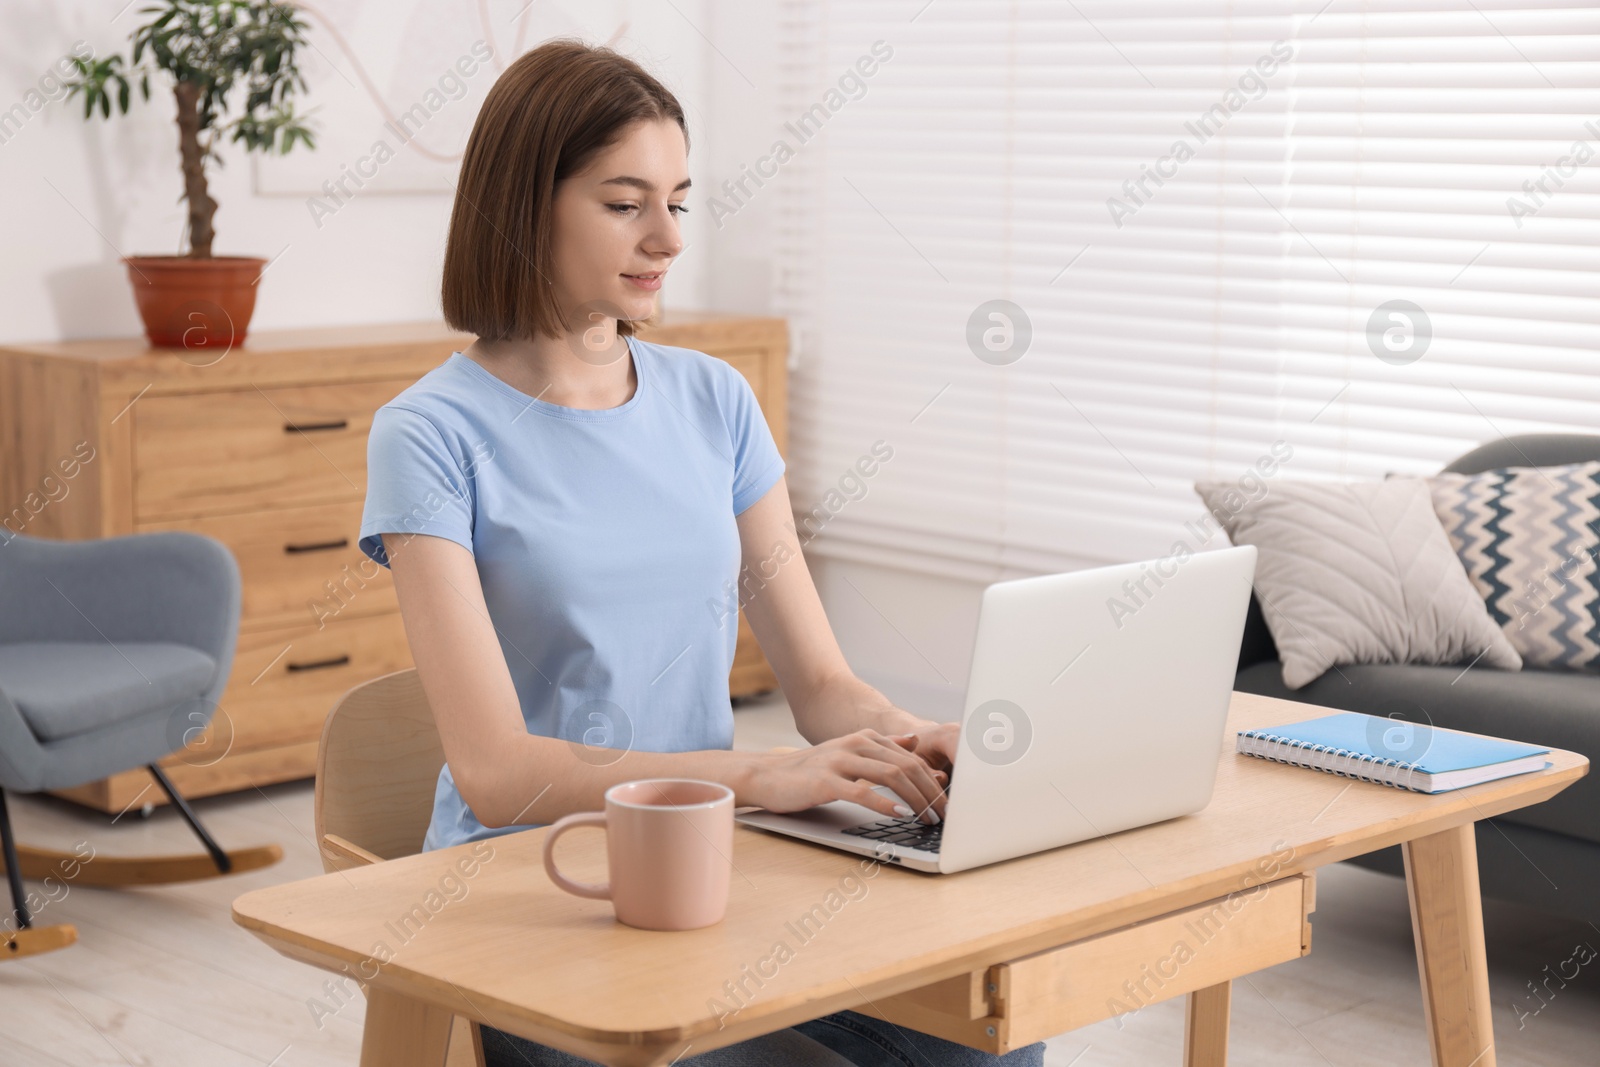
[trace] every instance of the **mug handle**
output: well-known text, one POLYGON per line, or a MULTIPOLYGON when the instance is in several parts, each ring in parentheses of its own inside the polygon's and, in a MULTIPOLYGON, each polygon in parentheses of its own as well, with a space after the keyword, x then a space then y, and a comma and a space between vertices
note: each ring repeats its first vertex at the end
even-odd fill
POLYGON ((570 893, 583 897, 607 900, 611 899, 611 883, 592 883, 578 882, 565 877, 557 868, 554 857, 554 848, 559 837, 570 830, 587 826, 596 826, 604 829, 606 825, 606 816, 604 812, 573 813, 563 817, 551 826, 543 844, 543 864, 551 880, 560 888, 570 893))

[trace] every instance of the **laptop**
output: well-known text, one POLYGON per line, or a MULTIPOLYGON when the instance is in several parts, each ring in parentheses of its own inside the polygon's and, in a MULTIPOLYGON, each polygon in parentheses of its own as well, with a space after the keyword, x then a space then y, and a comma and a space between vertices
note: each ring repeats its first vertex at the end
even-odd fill
POLYGON ((931 826, 910 818, 895 820, 853 802, 837 801, 787 815, 757 810, 735 816, 743 824, 922 871, 949 874, 1189 814, 1206 807, 1213 793, 1256 563, 1256 548, 1248 545, 991 584, 983 595, 944 820, 931 826))

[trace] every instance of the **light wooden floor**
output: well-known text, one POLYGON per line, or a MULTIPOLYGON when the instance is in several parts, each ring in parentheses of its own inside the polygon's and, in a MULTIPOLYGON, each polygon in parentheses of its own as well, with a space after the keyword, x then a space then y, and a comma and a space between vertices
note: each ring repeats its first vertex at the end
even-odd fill
MULTIPOLYGON (((73 921, 81 932, 78 945, 54 954, 0 965, 0 1063, 7 1067, 234 1067, 353 1067, 358 1058, 364 1004, 358 999, 320 1018, 309 1002, 337 1003, 323 986, 332 976, 276 955, 231 923, 229 902, 248 889, 321 873, 312 838, 312 789, 302 783, 199 801, 196 807, 225 846, 280 842, 287 856, 277 868, 195 885, 124 891, 73 888, 39 914, 40 923, 73 921)), ((1312 955, 1236 983, 1230 1061, 1237 1067, 1389 1067, 1429 1062, 1405 896, 1400 880, 1337 865, 1321 873, 1312 955)), ((1600 958, 1583 967, 1537 1015, 1519 1016, 1540 1006, 1528 990, 1571 957, 1579 943, 1600 947, 1600 929, 1486 901, 1485 912, 1499 1058, 1502 1067, 1575 1067, 1600 1061, 1600 958)), ((145 821, 131 814, 116 821, 48 798, 18 797, 12 811, 23 840, 67 849, 84 840, 106 854, 192 850, 196 845, 176 815, 164 809, 145 821)), ((1123 1018, 1056 1038, 1049 1043, 1049 1067, 1177 1066, 1181 1061, 1182 1004, 1171 1000, 1123 1018)), ((736 716, 738 748, 798 743, 781 698, 741 708, 736 716)))

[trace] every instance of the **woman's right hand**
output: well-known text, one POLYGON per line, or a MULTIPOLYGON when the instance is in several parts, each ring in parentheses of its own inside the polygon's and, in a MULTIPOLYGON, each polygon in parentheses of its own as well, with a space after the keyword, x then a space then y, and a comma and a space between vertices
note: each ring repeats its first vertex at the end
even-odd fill
POLYGON ((793 812, 840 799, 852 801, 889 817, 916 815, 928 823, 943 818, 946 798, 943 786, 949 777, 906 749, 906 743, 868 728, 790 752, 758 754, 749 787, 741 792, 739 803, 755 804, 777 813, 793 812), (874 785, 888 786, 906 805, 873 790, 874 785))

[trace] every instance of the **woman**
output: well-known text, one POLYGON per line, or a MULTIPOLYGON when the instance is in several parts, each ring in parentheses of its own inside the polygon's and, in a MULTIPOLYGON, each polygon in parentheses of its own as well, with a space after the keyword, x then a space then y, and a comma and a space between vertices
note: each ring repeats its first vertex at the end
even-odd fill
MULTIPOLYGON (((442 304, 447 323, 478 338, 378 411, 369 438, 369 485, 359 543, 392 572, 408 640, 447 755, 423 849, 436 849, 552 822, 568 812, 602 809, 604 790, 619 781, 664 776, 714 780, 733 788, 737 804, 788 812, 844 798, 892 816, 940 817, 958 728, 913 716, 852 675, 835 641, 795 539, 782 461, 748 384, 730 365, 695 351, 639 342, 632 323, 652 315, 662 279, 683 247, 678 220, 688 193, 686 120, 675 97, 637 65, 610 50, 557 40, 520 57, 495 83, 470 134, 443 260, 442 304), (735 752, 727 680, 735 646, 740 568, 758 569, 763 583, 742 605, 811 748, 784 754, 735 752), (901 802, 872 790, 887 785, 901 802)), ((680 1061, 705 1067, 745 1064, 1042 1064, 1042 1044, 1000 1058, 844 1011, 797 1027, 680 1061)), ((485 1026, 483 1046, 490 1066, 588 1062, 485 1026)))

